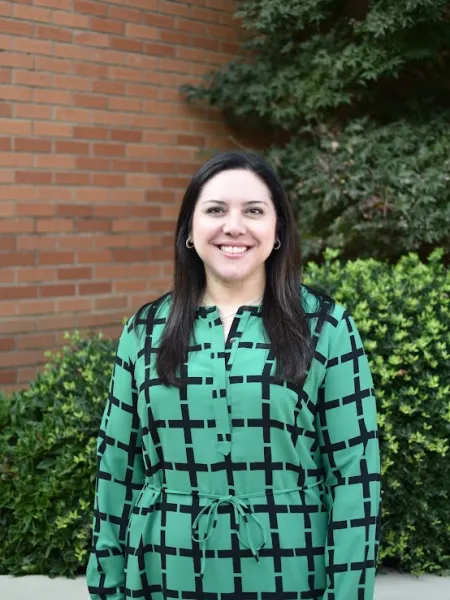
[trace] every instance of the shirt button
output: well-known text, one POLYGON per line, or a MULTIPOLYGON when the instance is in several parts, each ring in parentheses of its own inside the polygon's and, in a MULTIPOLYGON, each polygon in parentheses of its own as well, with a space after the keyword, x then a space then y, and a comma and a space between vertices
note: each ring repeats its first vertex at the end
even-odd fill
POLYGON ((236 339, 237 338, 231 338, 230 341, 230 343, 234 343, 236 339))

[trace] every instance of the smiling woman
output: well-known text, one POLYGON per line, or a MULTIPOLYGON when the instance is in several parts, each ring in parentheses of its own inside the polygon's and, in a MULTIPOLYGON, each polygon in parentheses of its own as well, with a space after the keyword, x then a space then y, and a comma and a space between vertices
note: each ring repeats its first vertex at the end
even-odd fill
MULTIPOLYGON (((191 233, 189 237, 197 254, 203 262, 207 284, 202 303, 208 302, 219 307, 221 315, 235 313, 240 305, 247 304, 253 297, 260 299, 263 295, 266 281, 265 262, 273 250, 275 242, 277 220, 276 211, 269 190, 262 180, 252 171, 245 169, 231 169, 220 172, 206 182, 201 191, 193 215, 191 233)), ((225 339, 232 324, 229 320, 224 329, 225 339)))
POLYGON ((93 543, 87 578, 92 600, 124 600, 130 598, 235 600, 252 599, 372 600, 379 531, 380 471, 376 410, 372 378, 357 326, 345 308, 301 282, 301 248, 291 208, 276 174, 259 156, 227 152, 211 159, 195 174, 186 191, 176 227, 173 291, 140 309, 125 326, 120 342, 97 448, 98 464, 93 543))

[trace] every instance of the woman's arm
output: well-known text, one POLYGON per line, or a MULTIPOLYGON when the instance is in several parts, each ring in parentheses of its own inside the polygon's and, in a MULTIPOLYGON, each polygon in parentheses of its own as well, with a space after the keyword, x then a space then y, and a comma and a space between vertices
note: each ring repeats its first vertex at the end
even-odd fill
POLYGON ((127 323, 120 338, 111 380, 108 397, 101 424, 97 445, 97 466, 92 545, 91 553, 87 569, 87 584, 92 600, 125 600, 125 591, 124 552, 126 541, 126 531, 131 511, 142 488, 144 476, 144 468, 139 420, 137 412, 137 391, 134 379, 134 363, 131 336, 135 335, 127 323))
POLYGON ((328 529, 325 550, 327 585, 323 600, 373 600, 376 561, 379 541, 380 497, 380 461, 375 400, 372 377, 359 333, 351 316, 346 311, 336 329, 330 348, 324 381, 320 387, 316 423, 325 472, 326 492, 326 501, 329 514, 328 529))

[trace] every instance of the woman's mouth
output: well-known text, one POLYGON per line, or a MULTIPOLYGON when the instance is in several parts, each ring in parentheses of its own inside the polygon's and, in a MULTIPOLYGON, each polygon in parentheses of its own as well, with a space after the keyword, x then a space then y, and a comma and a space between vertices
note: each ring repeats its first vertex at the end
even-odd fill
POLYGON ((222 252, 226 254, 238 255, 242 255, 246 253, 250 248, 247 246, 233 246, 221 245, 217 247, 222 251, 220 252, 222 252))

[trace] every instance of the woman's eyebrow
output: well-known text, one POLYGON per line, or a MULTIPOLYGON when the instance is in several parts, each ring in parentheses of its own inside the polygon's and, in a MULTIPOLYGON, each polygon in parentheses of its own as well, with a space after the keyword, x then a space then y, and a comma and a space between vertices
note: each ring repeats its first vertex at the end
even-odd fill
MULTIPOLYGON (((249 200, 244 203, 245 205, 249 205, 262 204, 267 205, 266 201, 260 200, 249 200)), ((214 203, 222 205, 226 205, 227 204, 225 201, 216 199, 208 199, 203 202, 208 203, 214 203)))

